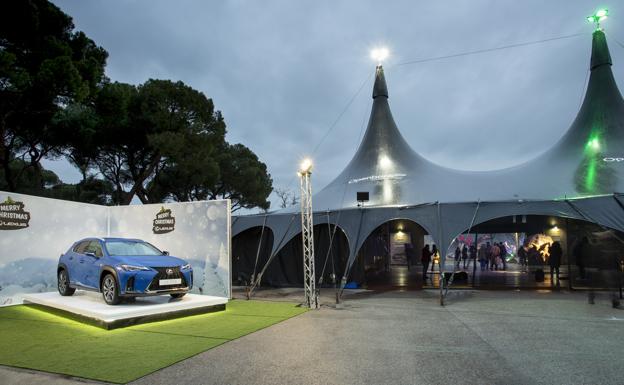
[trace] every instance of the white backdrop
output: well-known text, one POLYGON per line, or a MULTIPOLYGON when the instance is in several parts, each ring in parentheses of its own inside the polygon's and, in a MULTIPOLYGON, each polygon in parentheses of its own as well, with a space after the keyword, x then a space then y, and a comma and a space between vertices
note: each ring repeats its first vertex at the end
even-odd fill
POLYGON ((203 294, 227 297, 231 296, 230 272, 231 268, 230 248, 230 204, 229 200, 108 207, 4 192, 0 192, 0 306, 21 303, 21 295, 25 293, 56 291, 56 268, 59 256, 68 250, 72 243, 82 238, 111 236, 143 239, 164 250, 191 263, 194 269, 195 282, 193 292, 203 294), (175 218, 174 230, 156 235, 153 230, 155 217, 163 209, 172 211, 164 216, 175 218), (24 223, 23 217, 28 217, 28 226, 9 230, 15 222, 24 223), (24 208, 15 212, 15 205, 21 202, 24 208))

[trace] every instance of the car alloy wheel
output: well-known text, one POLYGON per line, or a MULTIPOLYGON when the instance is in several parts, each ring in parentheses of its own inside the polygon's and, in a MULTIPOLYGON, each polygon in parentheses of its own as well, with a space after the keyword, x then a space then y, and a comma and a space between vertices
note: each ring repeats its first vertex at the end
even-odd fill
POLYGON ((107 275, 104 280, 103 283, 102 287, 102 291, 105 301, 110 304, 110 303, 114 303, 116 286, 115 281, 112 275, 107 275))
POLYGON ((62 293, 66 291, 68 283, 67 282, 67 276, 64 270, 60 270, 58 274, 58 291, 62 293))
POLYGON ((74 294, 75 290, 75 288, 71 288, 69 285, 69 277, 66 270, 62 269, 58 271, 58 276, 57 285, 59 293, 63 296, 70 296, 74 294))

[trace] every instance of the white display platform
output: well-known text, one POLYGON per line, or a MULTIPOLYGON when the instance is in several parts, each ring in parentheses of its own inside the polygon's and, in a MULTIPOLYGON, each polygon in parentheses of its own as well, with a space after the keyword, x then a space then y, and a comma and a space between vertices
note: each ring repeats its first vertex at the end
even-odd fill
POLYGON ((179 299, 173 299, 168 295, 145 297, 137 297, 135 303, 122 303, 118 305, 107 305, 99 293, 77 290, 73 296, 62 296, 57 292, 52 292, 23 295, 24 302, 39 305, 61 311, 74 318, 108 329, 112 329, 141 323, 150 322, 190 315, 225 310, 225 305, 228 301, 228 298, 194 294, 189 294, 179 299))

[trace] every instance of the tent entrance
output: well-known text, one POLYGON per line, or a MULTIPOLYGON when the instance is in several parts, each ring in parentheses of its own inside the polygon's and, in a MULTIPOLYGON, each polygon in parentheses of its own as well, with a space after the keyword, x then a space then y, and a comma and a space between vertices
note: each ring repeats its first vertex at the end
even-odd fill
POLYGON ((420 263, 420 251, 424 245, 424 237, 427 233, 422 227, 415 222, 404 219, 396 219, 384 223, 375 229, 367 238, 360 249, 352 271, 351 280, 356 282, 361 287, 373 290, 414 290, 422 288, 422 281, 419 277, 421 272, 420 263))
POLYGON ((449 247, 445 263, 445 271, 457 271, 453 283, 454 288, 469 287, 488 289, 549 289, 556 288, 579 289, 615 289, 619 286, 620 273, 618 267, 624 255, 624 234, 614 230, 607 229, 586 221, 549 216, 528 215, 522 216, 518 215, 494 219, 474 226, 470 234, 464 233, 457 237, 449 247), (553 245, 556 241, 560 244, 561 250, 561 257, 553 257, 553 245), (464 246, 469 250, 467 259, 461 258, 464 246), (457 248, 460 258, 455 258, 457 248))

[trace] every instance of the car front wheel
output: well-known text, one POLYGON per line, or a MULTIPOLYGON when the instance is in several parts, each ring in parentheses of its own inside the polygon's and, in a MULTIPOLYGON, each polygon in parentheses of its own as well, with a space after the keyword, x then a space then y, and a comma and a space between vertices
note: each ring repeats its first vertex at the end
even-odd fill
POLYGON ((59 293, 63 296, 70 296, 74 294, 75 290, 75 288, 71 288, 69 285, 69 278, 66 270, 65 269, 61 269, 58 273, 58 285, 57 285, 59 293))
POLYGON ((108 274, 102 279, 101 290, 104 299, 107 304, 112 305, 116 305, 120 303, 120 299, 118 290, 115 278, 112 274, 108 274))

